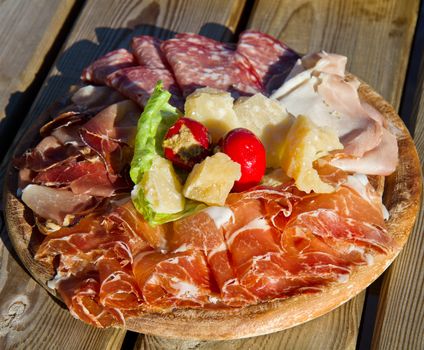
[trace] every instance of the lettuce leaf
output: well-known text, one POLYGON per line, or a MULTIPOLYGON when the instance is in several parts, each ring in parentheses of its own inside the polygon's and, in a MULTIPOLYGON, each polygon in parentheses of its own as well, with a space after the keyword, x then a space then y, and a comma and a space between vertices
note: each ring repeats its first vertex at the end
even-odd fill
POLYGON ((173 125, 179 116, 178 110, 168 103, 171 95, 168 91, 163 90, 163 86, 161 81, 159 81, 147 103, 138 121, 137 127, 137 131, 135 139, 134 153, 130 170, 130 176, 133 182, 137 185, 141 180, 143 175, 150 167, 155 155, 163 156, 162 143, 164 137, 169 127, 173 125))
POLYGON ((179 111, 168 103, 171 96, 169 92, 163 89, 162 81, 158 81, 154 91, 148 101, 138 121, 133 157, 130 170, 130 176, 135 185, 131 195, 132 201, 137 211, 141 213, 149 224, 153 226, 176 220, 183 217, 191 214, 206 207, 205 205, 191 200, 187 200, 183 211, 177 213, 171 214, 158 213, 154 211, 151 205, 145 196, 142 184, 144 174, 151 168, 153 160, 156 156, 163 156, 162 142, 166 133, 179 117, 179 111))

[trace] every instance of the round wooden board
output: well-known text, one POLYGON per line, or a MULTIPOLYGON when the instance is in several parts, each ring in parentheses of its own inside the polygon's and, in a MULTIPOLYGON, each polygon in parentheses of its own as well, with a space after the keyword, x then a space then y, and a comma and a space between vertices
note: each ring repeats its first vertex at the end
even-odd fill
MULTIPOLYGON (((373 265, 356 268, 348 283, 340 283, 329 286, 319 293, 311 295, 302 295, 284 300, 264 303, 240 309, 222 310, 179 310, 168 313, 148 313, 127 320, 125 328, 137 332, 184 339, 209 339, 213 340, 242 338, 261 335, 286 329, 320 316, 343 304, 363 290, 384 272, 403 247, 413 227, 420 204, 421 190, 421 171, 417 152, 412 139, 404 124, 391 105, 367 85, 363 83, 360 88, 361 98, 373 106, 384 115, 388 122, 390 130, 398 139, 400 161, 396 172, 385 179, 384 202, 390 213, 390 218, 387 223, 389 231, 399 248, 390 254, 377 256, 373 265)), ((17 198, 17 173, 10 164, 5 181, 4 202, 7 228, 13 245, 23 263, 36 281, 52 294, 56 296, 55 291, 48 288, 46 283, 54 273, 32 258, 42 237, 35 229, 31 211, 17 198)), ((40 127, 53 115, 54 107, 42 115, 23 136, 15 149, 16 156, 35 144, 40 127)))

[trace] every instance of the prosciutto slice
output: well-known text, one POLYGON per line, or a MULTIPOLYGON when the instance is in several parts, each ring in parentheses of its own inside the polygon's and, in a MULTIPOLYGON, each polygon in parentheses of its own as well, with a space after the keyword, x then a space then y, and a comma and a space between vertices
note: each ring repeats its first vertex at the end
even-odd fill
POLYGON ((110 197, 120 190, 131 190, 131 184, 120 177, 113 177, 113 182, 108 174, 103 162, 99 161, 92 161, 85 160, 77 162, 70 162, 66 164, 61 164, 38 173, 33 180, 34 183, 52 187, 67 187, 75 194, 87 194, 92 196, 105 197, 110 197))
POLYGON ((99 297, 100 285, 97 273, 92 273, 80 277, 72 276, 66 279, 61 280, 57 287, 59 292, 68 308, 73 316, 93 326, 102 328, 117 324, 124 324, 125 321, 121 312, 116 309, 109 309, 101 305, 99 297))
POLYGON ((82 72, 81 79, 86 82, 98 84, 105 85, 106 81, 106 77, 110 74, 120 69, 137 65, 136 64, 136 61, 132 53, 124 49, 120 49, 109 52, 95 61, 82 72))
POLYGON ((239 283, 230 259, 230 253, 224 235, 223 227, 229 222, 220 222, 216 215, 227 215, 227 219, 233 216, 232 210, 227 207, 212 207, 195 215, 189 216, 174 223, 173 228, 173 234, 170 241, 170 247, 173 252, 181 252, 191 250, 202 251, 205 255, 208 264, 219 289, 220 289, 223 302, 228 305, 235 306, 239 306, 254 302, 256 299, 248 290, 239 283))
POLYGON ((213 297, 213 287, 205 257, 201 252, 195 251, 189 251, 178 253, 163 254, 159 252, 152 251, 141 253, 135 258, 133 269, 136 280, 141 289, 145 301, 151 308, 168 309, 176 307, 190 307, 194 308, 203 306, 210 303, 210 298, 213 297))

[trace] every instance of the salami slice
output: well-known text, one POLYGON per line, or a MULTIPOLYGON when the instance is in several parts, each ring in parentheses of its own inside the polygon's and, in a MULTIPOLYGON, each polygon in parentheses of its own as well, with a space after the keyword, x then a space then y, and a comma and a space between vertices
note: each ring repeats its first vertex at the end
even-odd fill
POLYGON ((206 86, 238 93, 240 95, 247 95, 261 91, 261 85, 257 78, 251 70, 246 68, 250 64, 237 55, 233 45, 222 43, 196 34, 188 33, 184 33, 164 42, 161 47, 173 71, 184 96, 188 95, 198 88, 206 86))
POLYGON ((170 103, 180 109, 183 103, 182 102, 181 94, 172 74, 169 70, 161 68, 153 68, 142 66, 138 66, 121 69, 108 76, 106 80, 107 85, 115 89, 141 106, 144 107, 159 80, 161 80, 165 89, 172 93, 170 103))
POLYGON ((299 57, 298 54, 283 43, 271 36, 267 34, 252 30, 243 32, 240 36, 237 46, 237 53, 241 55, 249 61, 250 65, 260 80, 265 89, 265 93, 269 95, 272 91, 281 86, 284 80, 299 57))
POLYGON ((95 61, 89 66, 83 70, 81 77, 82 81, 98 84, 105 84, 106 78, 108 75, 120 69, 137 65, 136 64, 136 61, 132 53, 124 49, 119 49, 110 52, 95 61))
POLYGON ((140 65, 145 66, 152 68, 169 69, 169 66, 166 60, 166 58, 160 47, 162 40, 155 38, 151 36, 144 35, 132 38, 131 47, 137 60, 140 65))

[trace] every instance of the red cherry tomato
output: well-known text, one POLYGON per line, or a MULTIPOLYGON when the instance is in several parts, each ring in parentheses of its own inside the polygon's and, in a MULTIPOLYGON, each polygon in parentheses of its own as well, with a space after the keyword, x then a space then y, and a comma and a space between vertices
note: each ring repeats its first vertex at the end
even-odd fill
POLYGON ((241 178, 234 183, 233 191, 244 191, 258 184, 261 180, 265 173, 266 167, 266 154, 264 146, 258 138, 249 130, 242 128, 238 128, 229 132, 224 139, 221 146, 223 152, 227 154, 231 159, 241 165, 241 178))
POLYGON ((209 148, 211 143, 211 138, 207 128, 202 124, 194 120, 188 118, 182 117, 170 128, 165 136, 163 143, 165 157, 171 161, 177 166, 186 169, 191 169, 196 163, 200 162, 210 154, 209 148))

